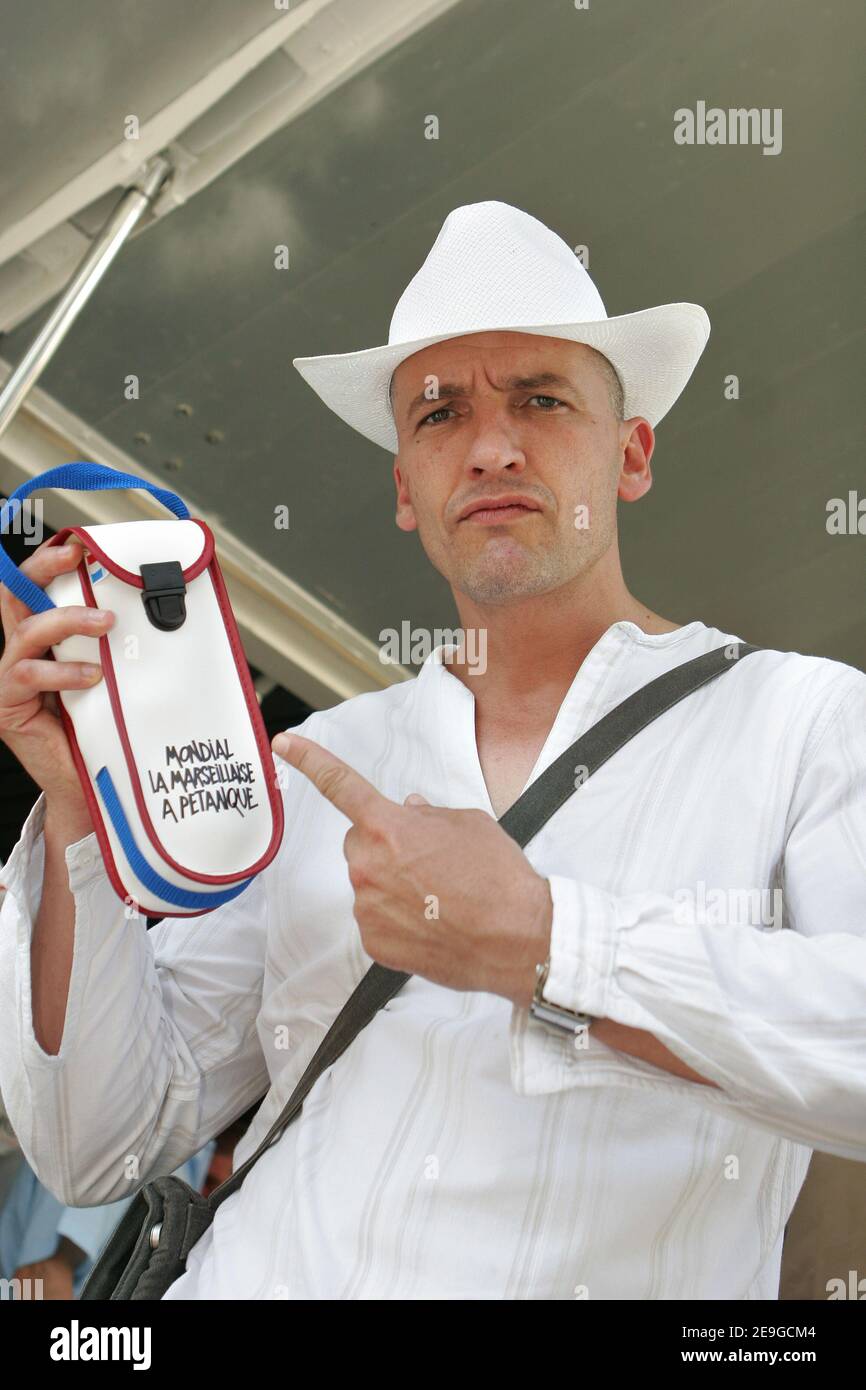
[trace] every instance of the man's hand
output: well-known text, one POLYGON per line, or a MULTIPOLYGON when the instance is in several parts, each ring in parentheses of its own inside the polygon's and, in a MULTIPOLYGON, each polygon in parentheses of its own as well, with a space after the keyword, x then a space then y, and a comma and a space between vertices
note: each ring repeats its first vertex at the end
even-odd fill
POLYGON ((452 989, 491 992, 528 1008, 535 985, 535 965, 548 955, 553 906, 548 881, 535 871, 516 842, 483 810, 434 807, 413 793, 403 806, 386 798, 358 772, 318 744, 294 733, 275 737, 272 750, 306 776, 325 797, 352 822, 342 845, 355 895, 354 913, 367 954, 384 966, 418 975, 452 989))
MULTIPOLYGON (((351 767, 314 742, 294 733, 278 735, 272 742, 273 751, 307 776, 322 794, 353 821, 343 843, 355 899, 354 913, 366 953, 383 965, 421 976, 452 989, 493 992, 527 1009, 535 987, 535 964, 546 959, 550 948, 552 901, 548 880, 537 874, 517 844, 487 813, 474 809, 456 810, 431 806, 415 793, 401 806, 389 800, 351 767)), ((593 1021, 592 1033, 599 1041, 685 1079, 714 1087, 647 1031, 622 1025, 605 1018, 593 1021)))
POLYGON ((40 1297, 45 1300, 72 1301, 75 1296, 73 1291, 75 1270, 86 1257, 85 1252, 66 1237, 61 1237, 54 1254, 45 1259, 21 1266, 15 1272, 13 1278, 20 1281, 31 1280, 31 1298, 35 1286, 38 1290, 37 1280, 41 1281, 40 1297))

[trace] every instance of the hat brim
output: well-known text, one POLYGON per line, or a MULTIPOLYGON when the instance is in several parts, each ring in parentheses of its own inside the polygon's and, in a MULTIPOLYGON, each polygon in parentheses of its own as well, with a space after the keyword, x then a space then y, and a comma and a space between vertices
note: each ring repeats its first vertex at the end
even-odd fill
POLYGON ((625 417, 644 416, 654 428, 671 408, 689 380, 710 336, 710 320, 702 306, 686 302, 667 304, 593 322, 534 325, 502 324, 493 329, 473 328, 445 332, 404 343, 391 344, 345 353, 293 358, 293 365, 325 404, 349 426, 374 443, 396 455, 399 441, 388 397, 390 378, 399 364, 423 348, 448 339, 486 331, 513 331, 583 343, 600 351, 614 366, 623 385, 625 417))

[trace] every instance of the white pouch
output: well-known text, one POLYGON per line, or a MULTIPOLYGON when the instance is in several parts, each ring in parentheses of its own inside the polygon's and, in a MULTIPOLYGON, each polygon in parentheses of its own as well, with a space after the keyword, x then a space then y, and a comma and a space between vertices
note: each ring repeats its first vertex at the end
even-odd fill
MULTIPOLYGON (((90 551, 75 571, 56 577, 43 591, 22 574, 0 548, 0 580, 35 611, 70 604, 112 610, 117 620, 104 636, 72 635, 51 649, 56 659, 99 663, 104 676, 94 687, 58 691, 58 704, 109 877, 120 898, 149 916, 197 916, 238 895, 276 855, 283 835, 283 808, 273 756, 216 555, 212 531, 175 494, 129 475, 91 463, 72 463, 42 473, 11 494, 7 507, 36 488, 146 488, 175 513, 176 518, 63 528, 48 543, 60 545, 73 533, 90 551)), ((6 531, 4 506, 0 532, 6 531)))

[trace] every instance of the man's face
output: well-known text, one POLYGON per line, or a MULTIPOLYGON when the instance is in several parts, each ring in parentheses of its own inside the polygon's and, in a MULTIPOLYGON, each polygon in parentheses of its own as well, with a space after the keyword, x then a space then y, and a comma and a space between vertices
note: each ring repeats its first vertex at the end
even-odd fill
POLYGON ((393 377, 393 402, 399 449, 393 469, 397 488, 397 525, 408 531, 416 528, 429 560, 454 588, 479 603, 505 603, 556 589, 587 570, 616 542, 616 496, 633 499, 652 485, 648 465, 653 446, 652 428, 638 417, 623 424, 613 414, 605 372, 592 348, 566 340, 509 331, 490 331, 450 339, 421 350, 400 364, 393 377), (526 504, 497 514, 484 511, 464 516, 465 509, 482 501, 514 495, 526 504))

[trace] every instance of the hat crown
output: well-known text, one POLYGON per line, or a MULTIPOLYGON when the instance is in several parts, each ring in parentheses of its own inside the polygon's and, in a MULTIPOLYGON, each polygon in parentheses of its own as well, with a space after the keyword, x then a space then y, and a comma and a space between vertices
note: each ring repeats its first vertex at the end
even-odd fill
POLYGON ((395 308, 389 330, 389 345, 408 342, 430 335, 500 330, 507 325, 518 327, 604 321, 607 317, 605 306, 589 274, 571 247, 562 238, 533 216, 502 201, 485 201, 457 207, 448 214, 423 264, 406 287, 395 308))

